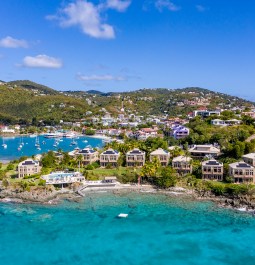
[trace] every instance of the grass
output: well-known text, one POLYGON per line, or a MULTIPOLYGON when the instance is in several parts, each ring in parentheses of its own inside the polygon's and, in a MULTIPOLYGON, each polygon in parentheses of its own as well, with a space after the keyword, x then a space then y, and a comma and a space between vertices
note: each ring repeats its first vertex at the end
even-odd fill
POLYGON ((134 173, 139 173, 140 171, 140 169, 129 168, 125 167, 120 167, 118 168, 113 168, 109 169, 103 168, 99 168, 87 171, 88 173, 88 177, 91 179, 102 179, 106 176, 117 176, 130 174, 134 173))

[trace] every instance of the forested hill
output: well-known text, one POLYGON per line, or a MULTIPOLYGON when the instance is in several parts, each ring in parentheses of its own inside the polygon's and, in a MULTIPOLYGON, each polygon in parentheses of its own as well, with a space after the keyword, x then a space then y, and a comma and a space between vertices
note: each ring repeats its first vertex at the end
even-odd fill
POLYGON ((143 89, 131 92, 113 93, 105 93, 97 91, 58 91, 43 85, 38 84, 27 80, 21 80, 9 82, 0 82, 0 122, 5 123, 15 123, 21 121, 30 122, 34 117, 38 120, 60 120, 69 121, 78 120, 93 115, 104 115, 105 111, 113 115, 120 113, 122 102, 124 103, 125 113, 133 113, 137 115, 158 115, 167 113, 171 116, 180 115, 185 115, 189 112, 200 107, 205 107, 209 109, 220 108, 229 109, 237 107, 245 107, 249 108, 254 106, 252 102, 236 97, 200 88, 193 87, 181 89, 166 89, 162 88, 154 89, 143 89))

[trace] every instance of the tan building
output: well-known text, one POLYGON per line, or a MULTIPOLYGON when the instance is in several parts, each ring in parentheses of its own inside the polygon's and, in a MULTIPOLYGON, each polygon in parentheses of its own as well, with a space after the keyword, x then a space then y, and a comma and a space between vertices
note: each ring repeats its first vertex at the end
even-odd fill
POLYGON ((126 158, 126 164, 128 167, 143 166, 145 163, 145 152, 142 151, 136 148, 132 150, 128 152, 127 151, 126 158))
POLYGON ((213 159, 210 160, 202 162, 202 178, 204 179, 215 180, 222 181, 223 179, 223 163, 221 163, 213 159))
POLYGON ((251 166, 255 167, 255 153, 250 153, 248 154, 242 156, 244 157, 242 157, 244 162, 251 165, 251 166))
POLYGON ((81 155, 83 156, 82 163, 83 165, 87 165, 97 161, 99 160, 99 156, 98 151, 96 151, 90 148, 84 148, 86 149, 79 150, 76 154, 76 156, 81 155))
POLYGON ((117 164, 120 154, 119 152, 110 148, 102 153, 101 152, 100 159, 100 165, 101 167, 105 167, 109 165, 113 167, 117 167, 118 163, 117 164))
POLYGON ((184 156, 180 155, 182 156, 178 156, 174 158, 173 158, 172 162, 172 166, 180 175, 184 175, 187 174, 192 173, 192 159, 190 157, 184 156))
POLYGON ((220 152, 220 149, 215 147, 212 145, 195 145, 195 146, 189 149, 189 153, 190 153, 192 157, 197 158, 203 158, 207 156, 208 157, 214 157, 212 158, 219 156, 220 152))
POLYGON ((244 162, 245 161, 239 161, 241 162, 237 162, 230 164, 229 165, 229 176, 233 177, 235 183, 245 183, 249 182, 254 183, 255 181, 254 176, 255 172, 254 171, 254 167, 244 162))
POLYGON ((31 159, 26 159, 26 160, 19 163, 18 166, 18 177, 21 178, 23 177, 32 175, 37 174, 41 172, 41 167, 38 161, 35 161, 31 159))
POLYGON ((161 164, 163 166, 167 166, 169 162, 170 157, 170 153, 168 151, 164 150, 161 148, 160 148, 156 150, 152 152, 151 151, 150 157, 150 161, 153 161, 154 158, 157 158, 161 164))

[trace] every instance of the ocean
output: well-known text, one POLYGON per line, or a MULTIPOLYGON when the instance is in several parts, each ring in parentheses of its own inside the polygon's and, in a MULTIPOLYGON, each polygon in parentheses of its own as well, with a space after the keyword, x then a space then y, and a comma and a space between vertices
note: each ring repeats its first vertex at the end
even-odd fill
POLYGON ((1 264, 8 265, 20 264, 29 265, 46 265, 84 264, 88 265, 105 264, 135 264, 206 265, 216 264, 221 265, 255 265, 255 218, 250 214, 227 209, 218 208, 214 203, 193 201, 179 197, 170 197, 165 195, 131 192, 119 195, 109 191, 107 192, 87 193, 80 203, 67 201, 57 205, 45 206, 39 205, 0 204, 0 258, 1 264), (128 213, 128 218, 116 218, 119 213, 128 213))
POLYGON ((75 147, 84 148, 88 146, 101 148, 103 145, 102 139, 90 137, 81 136, 78 138, 74 138, 78 145, 70 145, 73 139, 69 138, 62 138, 57 147, 54 147, 55 139, 52 138, 48 139, 41 136, 38 137, 41 149, 42 150, 37 150, 35 145, 36 141, 36 137, 23 136, 25 137, 0 137, 0 162, 8 162, 11 160, 16 159, 22 156, 30 156, 47 152, 51 150, 56 151, 61 148, 64 151, 72 151, 75 147), (18 148, 22 141, 24 142, 24 146, 19 151, 18 148), (3 143, 7 144, 7 148, 5 150, 2 146, 2 142, 3 143), (42 143, 45 142, 45 144, 42 143))

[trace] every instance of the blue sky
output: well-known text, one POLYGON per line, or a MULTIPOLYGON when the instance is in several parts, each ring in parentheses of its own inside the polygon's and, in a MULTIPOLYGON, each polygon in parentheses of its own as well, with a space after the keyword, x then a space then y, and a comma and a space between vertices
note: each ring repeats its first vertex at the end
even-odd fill
POLYGON ((101 0, 97 1, 87 0, 32 0, 1 0, 0 19, 0 79, 6 81, 28 79, 51 87, 58 90, 85 90, 94 89, 104 91, 126 91, 144 88, 181 88, 189 86, 197 86, 235 95, 254 100, 255 68, 255 2, 250 0, 237 1, 223 0, 121 0, 101 0))

